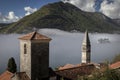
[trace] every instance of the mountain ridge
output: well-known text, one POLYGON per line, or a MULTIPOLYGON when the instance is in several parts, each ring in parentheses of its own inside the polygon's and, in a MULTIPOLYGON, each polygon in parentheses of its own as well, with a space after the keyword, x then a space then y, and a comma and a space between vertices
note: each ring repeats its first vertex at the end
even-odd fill
POLYGON ((119 26, 120 24, 120 19, 113 19, 113 21, 117 23, 119 26))
POLYGON ((1 33, 24 33, 33 31, 35 27, 36 28, 38 29, 45 28, 54 28, 63 30, 68 31, 76 30, 79 31, 83 32, 84 31, 87 29, 91 32, 104 32, 111 33, 120 31, 120 25, 113 21, 113 20, 106 16, 101 13, 95 12, 85 12, 81 10, 73 5, 68 3, 58 2, 54 2, 56 3, 52 3, 45 5, 39 9, 39 10, 34 13, 30 15, 26 16, 17 22, 16 22, 12 24, 8 25, 1 29, 0 30, 1 33))

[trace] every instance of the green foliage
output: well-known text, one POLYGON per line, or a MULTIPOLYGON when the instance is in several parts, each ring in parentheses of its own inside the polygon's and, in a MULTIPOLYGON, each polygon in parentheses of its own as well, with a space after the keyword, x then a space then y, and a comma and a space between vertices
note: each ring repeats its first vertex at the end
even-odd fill
POLYGON ((26 16, 17 22, 9 25, 4 28, 0 30, 1 33, 19 33, 28 31, 32 31, 34 27, 39 28, 37 29, 44 28, 55 28, 67 31, 76 30, 83 32, 84 31, 87 29, 91 32, 109 32, 120 31, 120 29, 119 25, 106 16, 100 13, 94 12, 96 13, 86 12, 82 11, 73 5, 68 3, 58 2, 54 3, 48 4, 44 6, 34 13, 28 16, 26 16))
POLYGON ((98 69, 96 69, 92 74, 91 73, 92 77, 87 77, 84 79, 82 78, 81 80, 120 80, 120 71, 118 70, 112 70, 108 68, 110 67, 108 67, 103 71, 102 71, 98 69))
MULTIPOLYGON (((83 80, 120 80, 120 72, 118 72, 114 70, 108 70, 100 74, 93 75, 93 77, 86 77, 86 79, 80 79, 83 80)), ((100 72, 96 72, 94 73, 98 73, 100 72)))
POLYGON ((11 57, 8 62, 8 65, 7 70, 13 73, 15 73, 17 71, 17 67, 15 61, 13 57, 11 57))
POLYGON ((10 24, 0 23, 0 27, 3 27, 8 25, 10 24))
POLYGON ((112 63, 114 63, 118 61, 120 61, 120 54, 117 54, 113 59, 112 63))

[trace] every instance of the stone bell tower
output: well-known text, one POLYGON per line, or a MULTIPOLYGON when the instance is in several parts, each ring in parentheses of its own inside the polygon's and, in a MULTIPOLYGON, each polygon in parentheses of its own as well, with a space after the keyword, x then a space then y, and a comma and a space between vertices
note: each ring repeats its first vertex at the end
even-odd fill
POLYGON ((91 61, 91 47, 88 33, 86 30, 84 38, 82 45, 82 59, 81 57, 82 61, 81 59, 82 63, 90 63, 91 61))
POLYGON ((48 80, 49 74, 49 43, 51 39, 45 36, 40 34, 37 32, 34 32, 27 34, 19 38, 20 40, 20 72, 26 72, 26 73, 29 77, 32 80, 48 80))

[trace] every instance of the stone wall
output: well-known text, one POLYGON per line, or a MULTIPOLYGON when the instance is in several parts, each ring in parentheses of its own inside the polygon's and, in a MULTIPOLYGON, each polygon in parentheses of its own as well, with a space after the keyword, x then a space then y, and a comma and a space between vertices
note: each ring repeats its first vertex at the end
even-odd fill
POLYGON ((20 40, 20 72, 26 72, 26 73, 31 79, 31 41, 27 40, 20 40), (24 46, 26 43, 26 55, 24 52, 24 46))
POLYGON ((49 68, 48 70, 49 66, 49 42, 32 42, 31 47, 31 54, 32 52, 31 57, 31 64, 32 62, 31 67, 31 72, 32 70, 31 75, 31 79, 34 80, 46 80, 44 79, 49 80, 47 79, 49 75, 49 68))

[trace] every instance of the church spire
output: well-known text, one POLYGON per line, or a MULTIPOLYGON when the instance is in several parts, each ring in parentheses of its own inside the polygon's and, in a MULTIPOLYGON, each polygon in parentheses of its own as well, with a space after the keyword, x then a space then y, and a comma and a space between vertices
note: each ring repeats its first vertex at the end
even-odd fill
POLYGON ((83 41, 83 45, 87 45, 85 46, 90 45, 90 41, 88 33, 88 31, 86 29, 85 35, 83 41))
POLYGON ((85 33, 85 34, 82 45, 82 63, 90 63, 91 59, 90 60, 91 54, 91 48, 89 36, 87 29, 85 33))

